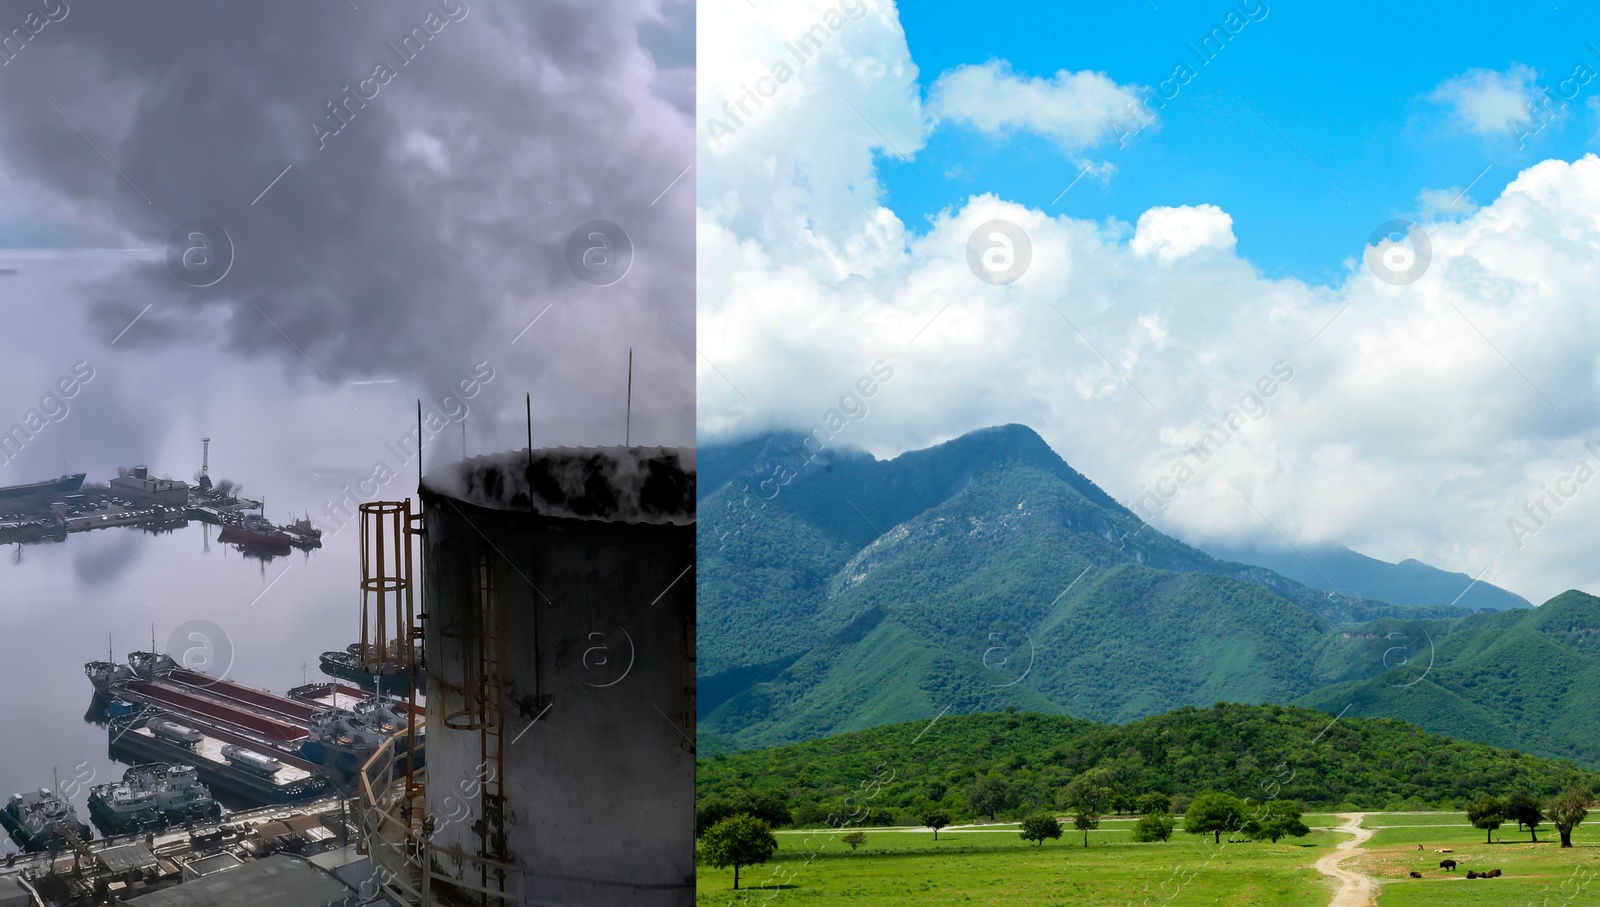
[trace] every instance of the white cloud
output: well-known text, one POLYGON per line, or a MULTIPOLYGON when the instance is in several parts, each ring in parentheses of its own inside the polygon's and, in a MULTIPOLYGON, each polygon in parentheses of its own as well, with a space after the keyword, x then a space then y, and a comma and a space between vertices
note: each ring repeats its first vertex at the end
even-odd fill
POLYGON ((991 61, 981 65, 963 65, 941 74, 930 89, 929 112, 936 119, 962 123, 994 136, 1021 130, 1048 137, 1070 153, 1091 147, 1112 134, 1113 125, 1129 117, 1128 103, 1138 103, 1135 87, 1120 85, 1102 72, 1059 70, 1052 79, 1019 76, 1005 61, 991 61))
MULTIPOLYGON (((1151 209, 1134 225, 1059 217, 987 193, 960 198, 915 234, 882 205, 871 154, 884 140, 836 100, 844 94, 897 143, 920 144, 915 72, 892 7, 841 32, 836 58, 808 68, 783 116, 768 116, 756 134, 702 160, 699 229, 699 424, 703 440, 813 423, 872 363, 885 359, 894 369, 865 419, 847 427, 838 440, 886 456, 1011 420, 1034 426, 1068 461, 1129 505, 1185 453, 1183 443, 1204 431, 1280 360, 1295 372, 1268 401, 1270 412, 1245 426, 1152 521, 1162 530, 1193 540, 1277 540, 1267 520, 1297 544, 1336 541, 1394 562, 1409 556, 1484 578, 1540 601, 1569 587, 1600 591, 1589 528, 1600 518, 1600 480, 1581 485, 1536 535, 1513 542, 1506 523, 1585 456, 1584 440, 1600 440, 1600 372, 1593 340, 1600 332, 1600 158, 1544 162, 1526 170, 1483 209, 1421 223, 1431 242, 1432 262, 1422 279, 1403 287, 1377 280, 1361 259, 1363 236, 1353 236, 1346 273, 1327 287, 1269 278, 1236 251, 1229 214, 1210 205, 1151 209), (980 223, 1011 220, 1031 238, 1032 268, 1007 287, 983 283, 968 269, 966 242, 980 223)), ((738 28, 704 42, 720 60, 760 59, 773 45, 738 28)), ((826 7, 816 0, 791 12, 802 21, 826 7)), ((730 78, 702 56, 702 79, 730 78)))
POLYGON ((1536 81, 1539 75, 1532 68, 1514 63, 1506 72, 1484 69, 1474 69, 1443 82, 1431 95, 1431 99, 1450 108, 1453 119, 1461 127, 1482 136, 1514 139, 1517 133, 1507 124, 1528 119, 1527 105, 1532 103, 1537 92, 1536 81))
POLYGON ((1158 207, 1149 209, 1139 217, 1135 234, 1129 245, 1131 250, 1141 255, 1153 256, 1165 263, 1203 249, 1229 250, 1235 246, 1231 216, 1214 205, 1203 204, 1198 206, 1158 207))
POLYGON ((1460 216, 1472 214, 1479 207, 1472 197, 1459 187, 1450 187, 1442 189, 1424 189, 1418 195, 1419 217, 1426 220, 1454 219, 1460 216))

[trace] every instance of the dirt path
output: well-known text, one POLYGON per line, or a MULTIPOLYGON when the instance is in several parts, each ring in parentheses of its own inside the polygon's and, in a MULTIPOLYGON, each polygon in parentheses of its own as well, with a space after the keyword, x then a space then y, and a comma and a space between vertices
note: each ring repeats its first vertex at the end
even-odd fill
POLYGON ((1376 887, 1372 878, 1364 874, 1339 868, 1342 862, 1355 855, 1359 846, 1375 835, 1374 831, 1360 827, 1365 813, 1342 813, 1338 816, 1346 822, 1332 830, 1352 834, 1353 838, 1337 845, 1335 852, 1318 860, 1315 864, 1317 871, 1337 880, 1338 884, 1329 907, 1372 907, 1376 887))

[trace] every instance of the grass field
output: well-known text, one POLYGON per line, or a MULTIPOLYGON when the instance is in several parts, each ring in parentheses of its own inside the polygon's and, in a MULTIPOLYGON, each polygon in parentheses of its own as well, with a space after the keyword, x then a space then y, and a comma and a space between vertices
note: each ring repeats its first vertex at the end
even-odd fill
MULTIPOLYGON (((1313 863, 1349 836, 1321 830, 1288 842, 1210 843, 1211 838, 1178 833, 1165 844, 1132 844, 1132 820, 1105 820, 1090 836, 1089 849, 1068 821, 1062 838, 1040 846, 1020 840, 1016 823, 941 830, 937 842, 926 829, 863 829, 867 841, 854 853, 832 830, 779 832, 779 852, 769 863, 741 870, 741 891, 732 891, 733 870, 698 867, 698 905, 882 905, 966 904, 987 907, 1045 907, 1071 904, 1101 907, 1230 905, 1308 907, 1329 902, 1333 883, 1313 870, 1313 863)), ((1575 848, 1563 851, 1542 829, 1538 846, 1513 826, 1501 829, 1493 846, 1457 812, 1368 814, 1364 824, 1378 833, 1343 865, 1380 880, 1378 907, 1431 907, 1437 905, 1574 905, 1600 902, 1600 815, 1574 833, 1575 848), (1453 874, 1438 870, 1437 848, 1450 847, 1462 868, 1453 874), (1501 879, 1466 881, 1465 869, 1502 868, 1501 879), (1422 880, 1408 878, 1412 869, 1424 872, 1422 880)), ((1331 814, 1306 814, 1304 821, 1316 829, 1341 823, 1331 814)))
POLYGON ((1600 903, 1600 815, 1594 814, 1573 833, 1573 849, 1559 848, 1559 835, 1548 824, 1540 828, 1536 846, 1513 824, 1497 830, 1494 844, 1485 844, 1485 832, 1470 826, 1463 813, 1369 814, 1363 825, 1379 830, 1344 867, 1364 872, 1383 882, 1378 907, 1433 907, 1437 905, 1534 905, 1538 907, 1600 903), (1466 880, 1466 870, 1484 871, 1501 868, 1503 877, 1489 880, 1466 880), (1457 860, 1459 867, 1454 873, 1440 870, 1437 863, 1446 858, 1457 860), (1421 880, 1408 877, 1412 870, 1424 873, 1421 880), (1434 849, 1448 847, 1454 852, 1440 855, 1434 849))

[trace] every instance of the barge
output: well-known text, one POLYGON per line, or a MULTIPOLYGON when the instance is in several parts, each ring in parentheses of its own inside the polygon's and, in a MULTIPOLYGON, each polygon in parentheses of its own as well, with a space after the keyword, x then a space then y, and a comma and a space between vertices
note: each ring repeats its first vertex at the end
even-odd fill
POLYGON ((297 802, 329 794, 333 786, 329 777, 311 762, 281 752, 263 753, 265 747, 249 738, 218 727, 192 727, 161 711, 148 708, 136 714, 113 717, 108 721, 109 755, 118 761, 179 763, 195 767, 199 780, 211 788, 255 805, 297 802))

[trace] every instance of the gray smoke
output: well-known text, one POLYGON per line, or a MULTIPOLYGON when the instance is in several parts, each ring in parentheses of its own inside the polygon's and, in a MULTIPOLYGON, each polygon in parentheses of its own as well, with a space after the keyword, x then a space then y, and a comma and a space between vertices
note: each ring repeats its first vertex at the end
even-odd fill
MULTIPOLYGON (((3 0, 0 17, 0 184, 40 225, 68 224, 83 246, 153 250, 96 286, 91 319, 107 343, 150 306, 117 347, 164 354, 210 325, 208 341, 251 356, 274 356, 311 383, 399 375, 438 400, 478 361, 492 360, 517 389, 532 389, 551 418, 583 419, 615 399, 630 345, 638 350, 634 420, 654 442, 693 443, 694 352, 694 172, 663 191, 692 160, 693 7, 677 0, 559 0, 535 3, 494 0, 275 0, 258 3, 3 0), (237 251, 222 281, 202 290, 178 281, 164 256, 176 226, 197 218, 224 227, 237 251), (594 218, 621 224, 633 240, 634 262, 625 278, 607 287, 580 282, 568 265, 568 235, 594 218), (550 307, 514 346, 510 340, 550 307)), ((3 317, 50 318, 50 312, 7 312, 3 317)))

